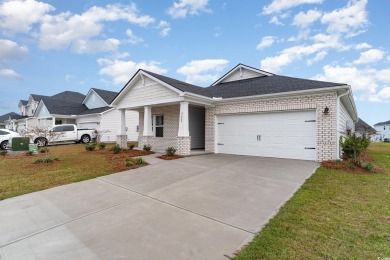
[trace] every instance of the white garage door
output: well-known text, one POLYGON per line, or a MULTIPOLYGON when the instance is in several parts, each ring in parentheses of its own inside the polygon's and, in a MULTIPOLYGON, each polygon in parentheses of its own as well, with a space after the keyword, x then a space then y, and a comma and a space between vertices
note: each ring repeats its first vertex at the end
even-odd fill
POLYGON ((256 114, 217 115, 217 153, 260 156, 282 158, 312 160, 316 159, 315 141, 316 125, 316 115, 315 111, 301 111, 297 112, 280 112, 256 114))
POLYGON ((98 129, 98 124, 95 122, 86 122, 84 123, 79 123, 78 126, 79 129, 98 129))

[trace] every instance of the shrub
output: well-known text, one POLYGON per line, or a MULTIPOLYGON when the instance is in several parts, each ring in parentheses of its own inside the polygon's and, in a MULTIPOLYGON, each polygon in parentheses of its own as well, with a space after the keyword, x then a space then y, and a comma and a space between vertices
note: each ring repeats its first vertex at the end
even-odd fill
POLYGON ((350 158, 354 160, 350 160, 357 166, 361 165, 360 164, 360 156, 364 150, 366 150, 370 143, 370 139, 363 136, 364 137, 359 137, 354 134, 350 137, 340 137, 340 145, 343 153, 343 157, 348 159, 350 158))
POLYGON ((176 149, 173 147, 168 147, 166 150, 166 154, 170 156, 172 156, 176 153, 176 149))
POLYGON ((149 145, 145 144, 143 147, 143 150, 146 151, 151 151, 152 147, 149 145))
POLYGON ((7 155, 7 151, 3 150, 5 151, 0 151, 0 155, 5 157, 7 155))
POLYGON ((145 162, 143 158, 141 157, 137 157, 135 160, 136 164, 144 164, 145 162))
POLYGON ((51 163, 55 161, 59 161, 59 157, 47 157, 45 158, 41 158, 34 161, 34 164, 45 163, 51 163))
POLYGON ((27 150, 26 155, 32 156, 33 155, 33 151, 28 151, 27 150))
POLYGON ((99 145, 98 145, 100 150, 105 149, 106 145, 106 143, 101 143, 103 142, 99 143, 99 145))
POLYGON ((92 143, 90 143, 86 145, 85 148, 87 151, 92 151, 96 149, 96 144, 92 143))
POLYGON ((49 149, 45 147, 41 148, 39 150, 40 153, 49 153, 49 149))
POLYGON ((367 171, 370 172, 375 172, 375 168, 371 163, 363 162, 362 161, 361 167, 367 171))
POLYGON ((134 165, 133 164, 133 163, 130 159, 126 158, 125 161, 125 166, 129 167, 134 165))
POLYGON ((111 148, 111 152, 112 150, 114 154, 116 154, 120 153, 121 149, 122 150, 120 146, 117 144, 116 144, 111 148))
POLYGON ((130 150, 134 150, 132 149, 136 146, 135 145, 134 143, 130 143, 132 144, 128 144, 130 145, 128 146, 130 150))

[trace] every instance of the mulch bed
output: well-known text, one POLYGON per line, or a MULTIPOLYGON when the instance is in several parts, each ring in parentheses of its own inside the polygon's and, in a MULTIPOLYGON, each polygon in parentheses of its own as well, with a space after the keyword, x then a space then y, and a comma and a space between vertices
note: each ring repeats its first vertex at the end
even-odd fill
MULTIPOLYGON (((329 169, 333 169, 340 170, 352 173, 367 174, 372 173, 374 172, 370 172, 365 169, 364 168, 355 166, 351 167, 351 165, 348 159, 343 159, 345 160, 330 160, 321 162, 321 166, 329 169)), ((361 161, 365 162, 366 163, 373 163, 373 160, 367 152, 364 152, 361 156, 361 161)), ((382 172, 382 170, 375 167, 375 172, 373 173, 378 173, 382 172)))
POLYGON ((177 155, 167 155, 166 154, 156 157, 164 160, 173 160, 182 158, 185 156, 177 155))

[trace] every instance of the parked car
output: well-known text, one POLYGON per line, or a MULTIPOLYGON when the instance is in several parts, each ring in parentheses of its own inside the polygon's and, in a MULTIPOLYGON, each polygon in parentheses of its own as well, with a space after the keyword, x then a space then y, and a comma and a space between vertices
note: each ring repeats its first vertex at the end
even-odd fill
POLYGON ((20 134, 14 131, 6 129, 0 129, 0 149, 3 150, 9 149, 9 142, 11 138, 16 137, 20 137, 20 134))
POLYGON ((30 137, 33 141, 36 144, 40 147, 55 143, 62 142, 74 142, 89 143, 92 139, 96 137, 95 130, 91 129, 78 129, 76 125, 72 124, 65 124, 61 125, 57 125, 50 127, 46 133, 43 133, 38 136, 34 136, 30 137))

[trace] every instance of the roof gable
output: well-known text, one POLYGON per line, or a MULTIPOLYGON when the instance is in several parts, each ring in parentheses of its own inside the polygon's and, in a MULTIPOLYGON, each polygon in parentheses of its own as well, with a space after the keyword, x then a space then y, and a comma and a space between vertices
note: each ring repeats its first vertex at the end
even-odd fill
POLYGON ((268 76, 272 76, 274 74, 258 69, 257 69, 243 64, 239 64, 236 66, 224 75, 210 86, 214 86, 220 83, 229 82, 247 79, 251 78, 268 76))
POLYGON ((92 89, 96 94, 100 96, 106 103, 108 105, 112 102, 117 95, 119 93, 115 92, 101 89, 93 88, 92 89))
POLYGON ((108 106, 108 103, 92 88, 91 88, 82 103, 82 104, 86 105, 89 109, 91 109, 108 106))

